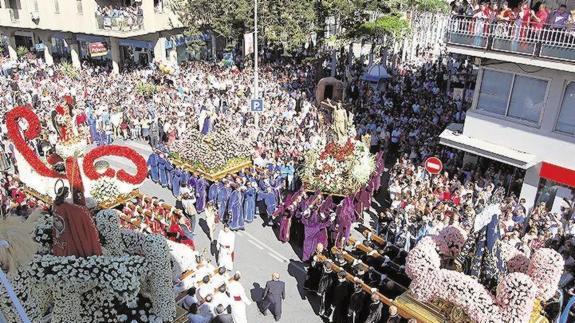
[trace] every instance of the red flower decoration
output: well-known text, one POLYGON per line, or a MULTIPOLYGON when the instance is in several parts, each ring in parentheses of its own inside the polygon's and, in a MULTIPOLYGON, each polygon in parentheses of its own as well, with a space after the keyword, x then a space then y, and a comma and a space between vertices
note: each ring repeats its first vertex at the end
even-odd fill
POLYGON ((142 183, 146 179, 147 173, 147 167, 146 160, 134 150, 127 147, 114 145, 109 145, 96 148, 87 153, 83 162, 83 167, 85 175, 92 180, 96 180, 104 176, 108 177, 112 177, 116 176, 118 180, 135 185, 142 183), (94 167, 94 162, 99 158, 104 156, 116 156, 128 159, 135 164, 137 171, 135 175, 131 175, 122 169, 116 172, 113 168, 109 168, 102 174, 97 172, 94 167))
POLYGON ((66 103, 70 106, 72 106, 74 104, 74 100, 72 96, 67 95, 63 97, 65 98, 64 99, 66 103))
POLYGON ((58 105, 55 109, 56 112, 60 115, 64 115, 65 113, 64 107, 63 107, 60 105, 58 105))
POLYGON ((73 157, 68 157, 66 160, 66 169, 68 180, 70 184, 70 188, 71 187, 82 192, 84 191, 84 188, 80 170, 79 166, 77 162, 77 159, 73 157))
POLYGON ((19 106, 9 111, 6 115, 6 123, 8 132, 8 136, 14 144, 15 148, 38 174, 45 177, 58 178, 65 178, 65 176, 58 173, 46 166, 39 158, 35 151, 26 143, 26 139, 30 140, 35 138, 39 135, 41 130, 39 118, 37 116, 30 108, 23 106, 19 106), (22 135, 18 122, 21 119, 27 120, 28 128, 22 135))

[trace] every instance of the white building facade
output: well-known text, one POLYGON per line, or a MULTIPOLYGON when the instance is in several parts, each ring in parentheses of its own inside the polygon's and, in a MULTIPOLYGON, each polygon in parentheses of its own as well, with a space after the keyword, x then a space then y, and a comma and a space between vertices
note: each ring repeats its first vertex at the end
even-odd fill
POLYGON ((10 56, 14 60, 17 56, 17 47, 23 47, 43 52, 46 64, 52 64, 55 55, 65 56, 71 60, 74 66, 79 67, 81 58, 110 60, 114 71, 119 71, 120 67, 129 60, 144 64, 153 60, 164 62, 174 62, 186 53, 180 49, 186 46, 186 38, 183 34, 184 29, 176 14, 170 8, 168 0, 0 0, 0 32, 6 37, 10 56))
POLYGON ((573 202, 575 194, 575 38, 566 31, 555 29, 530 30, 531 27, 520 27, 488 23, 464 18, 452 17, 446 38, 448 52, 474 56, 480 68, 475 88, 472 106, 468 112, 464 124, 452 124, 440 135, 440 142, 444 145, 465 151, 467 160, 472 160, 479 156, 507 164, 525 170, 520 196, 525 198, 529 206, 543 202, 553 211, 559 212, 564 198, 573 202))

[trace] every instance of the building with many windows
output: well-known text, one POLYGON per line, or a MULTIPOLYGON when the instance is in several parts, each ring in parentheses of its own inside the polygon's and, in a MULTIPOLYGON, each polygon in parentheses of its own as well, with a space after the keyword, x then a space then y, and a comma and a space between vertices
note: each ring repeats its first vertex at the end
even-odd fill
POLYGON ((176 14, 170 8, 168 0, 0 0, 0 32, 6 37, 11 58, 16 58, 18 46, 42 52, 47 63, 52 64, 55 57, 65 57, 72 61, 75 66, 79 66, 81 58, 97 60, 109 60, 114 70, 118 72, 122 65, 131 62, 145 65, 153 60, 174 62, 186 56, 185 46, 190 39, 183 36, 183 27, 176 14))
POLYGON ((575 192, 575 36, 570 27, 527 25, 454 16, 450 20, 446 37, 447 49, 452 53, 473 56, 479 68, 472 106, 467 114, 464 124, 452 124, 440 135, 440 142, 444 145, 466 151, 466 162, 475 162, 484 158, 513 166, 523 178, 520 193, 530 206, 544 201, 553 211, 559 211, 563 198, 573 201, 575 192))

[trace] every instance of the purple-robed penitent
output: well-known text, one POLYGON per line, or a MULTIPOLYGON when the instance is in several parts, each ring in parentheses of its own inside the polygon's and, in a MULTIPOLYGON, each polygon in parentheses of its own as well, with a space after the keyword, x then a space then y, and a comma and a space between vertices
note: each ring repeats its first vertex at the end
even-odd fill
POLYGON ((157 183, 159 180, 159 170, 158 166, 160 157, 155 153, 153 153, 149 155, 147 162, 147 166, 149 167, 150 171, 150 177, 153 181, 157 183))
POLYGON ((231 194, 229 201, 229 210, 231 214, 230 228, 235 230, 244 228, 243 205, 243 193, 238 190, 234 190, 231 194))
POLYGON ((328 215, 331 213, 335 206, 335 204, 331 195, 325 199, 320 207, 320 213, 326 215, 330 216, 328 215))
POLYGON ((203 212, 205 208, 206 202, 207 193, 206 192, 208 184, 206 180, 202 178, 198 178, 196 181, 195 189, 196 193, 196 209, 198 213, 199 213, 203 212))
POLYGON ((304 225, 304 232, 303 255, 302 257, 303 261, 308 261, 311 257, 315 250, 316 246, 320 243, 327 247, 328 237, 326 228, 330 226, 330 222, 326 219, 323 223, 319 216, 318 210, 319 209, 315 208, 308 217, 302 217, 302 222, 304 225))
POLYGON ((336 234, 335 243, 338 248, 341 248, 341 238, 345 238, 346 243, 350 235, 352 223, 356 220, 353 202, 353 198, 351 196, 347 196, 342 202, 342 204, 338 207, 337 211, 337 216, 336 221, 338 225, 336 234))
POLYGON ((158 163, 159 175, 159 180, 160 184, 164 187, 168 187, 171 183, 170 175, 173 168, 172 164, 167 160, 163 158, 159 157, 158 163))

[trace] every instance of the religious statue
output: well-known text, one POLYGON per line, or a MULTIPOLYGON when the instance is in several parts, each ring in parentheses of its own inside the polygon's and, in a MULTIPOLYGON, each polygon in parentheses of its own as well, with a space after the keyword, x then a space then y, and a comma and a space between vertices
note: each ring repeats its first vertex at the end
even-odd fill
POLYGON ((69 96, 64 96, 64 105, 60 105, 56 106, 55 110, 51 113, 52 123, 59 137, 59 141, 66 142, 74 137, 78 136, 78 129, 75 123, 75 117, 73 109, 74 107, 74 99, 69 96))
POLYGON ((497 190, 491 197, 488 206, 481 213, 476 216, 474 225, 463 247, 461 253, 455 258, 455 265, 458 271, 477 278, 479 282, 491 291, 495 290, 499 282, 499 278, 506 273, 505 261, 502 257, 500 247, 500 239, 501 237, 499 225, 500 203, 502 201, 504 194, 502 190, 497 190))
POLYGON ((68 256, 87 257, 97 255, 102 255, 102 248, 99 239, 99 234, 96 228, 90 212, 86 206, 73 204, 65 201, 69 193, 69 189, 63 185, 63 180, 56 181, 56 186, 61 185, 60 187, 55 188, 56 195, 52 209, 53 217, 53 231, 52 229, 53 242, 52 253, 56 256, 68 256))
POLYGON ((347 140, 347 127, 348 119, 346 110, 342 108, 341 103, 337 103, 334 107, 333 114, 333 129, 335 133, 338 144, 346 140, 347 140))

